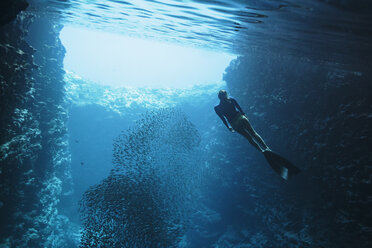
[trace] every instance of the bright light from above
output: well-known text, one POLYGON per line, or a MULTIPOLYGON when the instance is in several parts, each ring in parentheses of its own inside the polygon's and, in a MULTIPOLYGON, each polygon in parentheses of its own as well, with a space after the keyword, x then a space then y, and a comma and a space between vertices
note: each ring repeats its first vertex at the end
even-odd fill
POLYGON ((82 77, 101 84, 114 86, 149 87, 153 88, 160 87, 182 88, 198 84, 205 84, 220 83, 222 80, 222 75, 225 69, 228 65, 236 56, 226 53, 180 46, 173 44, 127 37, 116 34, 71 27, 65 27, 61 32, 61 40, 67 51, 64 62, 64 66, 66 70, 74 72, 82 77))

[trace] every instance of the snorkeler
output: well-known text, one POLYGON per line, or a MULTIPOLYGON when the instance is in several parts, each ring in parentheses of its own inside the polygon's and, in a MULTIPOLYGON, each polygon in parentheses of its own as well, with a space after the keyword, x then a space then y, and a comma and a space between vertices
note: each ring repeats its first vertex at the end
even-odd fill
POLYGON ((266 159, 274 171, 280 175, 283 179, 287 180, 295 175, 297 175, 301 170, 295 166, 289 161, 280 155, 274 152, 266 145, 264 141, 260 136, 253 128, 245 114, 235 99, 229 98, 227 92, 224 90, 220 90, 218 94, 220 101, 219 105, 215 106, 215 111, 220 118, 228 129, 232 132, 236 131, 243 136, 257 149, 263 153, 266 159), (231 127, 227 124, 230 123, 231 127))
POLYGON ((220 99, 220 104, 214 107, 217 114, 221 119, 228 129, 232 132, 234 132, 234 130, 243 136, 257 149, 262 152, 267 151, 265 150, 270 150, 258 133, 254 130, 248 119, 243 111, 235 99, 229 98, 227 92, 224 90, 220 90, 218 94, 218 98, 220 99), (231 127, 229 127, 227 121, 230 123, 231 127))

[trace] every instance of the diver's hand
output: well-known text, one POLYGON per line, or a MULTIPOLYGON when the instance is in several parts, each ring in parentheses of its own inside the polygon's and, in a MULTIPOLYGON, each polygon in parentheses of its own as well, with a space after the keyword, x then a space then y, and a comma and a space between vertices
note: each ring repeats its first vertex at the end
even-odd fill
POLYGON ((236 131, 231 127, 229 127, 229 131, 233 133, 236 131))

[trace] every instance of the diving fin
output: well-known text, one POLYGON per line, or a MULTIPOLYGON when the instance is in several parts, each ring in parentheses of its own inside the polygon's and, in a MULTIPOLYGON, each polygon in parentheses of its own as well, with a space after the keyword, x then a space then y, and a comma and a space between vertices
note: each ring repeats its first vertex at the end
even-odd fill
POLYGON ((287 180, 301 172, 301 170, 295 166, 289 161, 283 157, 278 154, 273 152, 270 150, 265 150, 263 153, 266 159, 270 165, 274 170, 276 172, 284 179, 287 180))

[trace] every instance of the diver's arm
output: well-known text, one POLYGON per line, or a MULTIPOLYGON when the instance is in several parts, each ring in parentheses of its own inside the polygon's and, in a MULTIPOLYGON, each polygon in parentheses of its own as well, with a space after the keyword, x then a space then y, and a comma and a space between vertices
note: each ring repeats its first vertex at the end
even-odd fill
POLYGON ((242 115, 246 115, 245 114, 240 106, 235 99, 233 99, 234 105, 240 112, 242 115))
POLYGON ((219 112, 215 107, 215 111, 217 115, 218 115, 226 127, 230 130, 230 128, 224 116, 220 113, 219 112))

